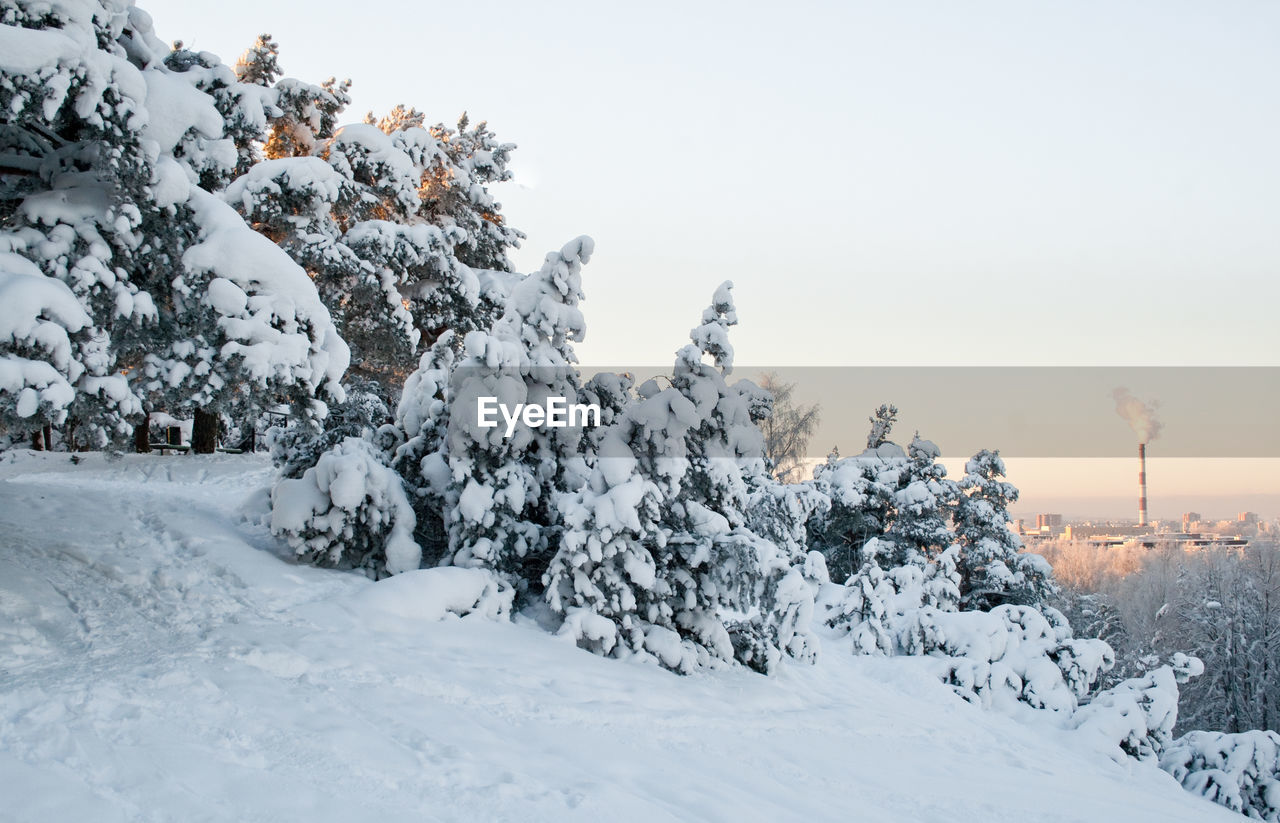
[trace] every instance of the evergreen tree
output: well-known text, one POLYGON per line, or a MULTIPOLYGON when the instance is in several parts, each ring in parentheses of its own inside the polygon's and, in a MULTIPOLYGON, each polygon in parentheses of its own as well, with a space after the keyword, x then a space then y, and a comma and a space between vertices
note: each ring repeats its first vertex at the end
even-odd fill
POLYGON ((279 64, 279 47, 269 34, 263 33, 237 60, 234 70, 236 80, 241 83, 266 87, 272 87, 282 74, 279 64))
MULTIPOLYGON (((871 419, 872 426, 867 449, 854 457, 840 458, 836 449, 826 463, 815 468, 813 486, 830 500, 830 507, 816 511, 808 524, 814 547, 823 553, 834 580, 844 582, 857 572, 870 557, 863 549, 870 540, 883 538, 895 513, 895 494, 906 467, 907 457, 901 448, 887 439, 898 410, 888 405, 880 407, 871 419)), ((879 558, 886 554, 884 546, 874 555, 879 558)), ((887 564, 888 558, 874 560, 879 565, 887 564)))
POLYGON ((887 560, 894 566, 916 565, 922 568, 953 543, 947 522, 948 514, 959 494, 956 484, 946 478, 946 469, 938 460, 941 452, 933 442, 921 439, 917 432, 908 447, 907 458, 897 478, 893 496, 893 515, 883 538, 894 547, 887 560))
POLYGON ((897 407, 891 404, 884 404, 876 409, 869 421, 872 425, 867 438, 867 449, 874 450, 889 442, 888 438, 897 419, 898 411, 897 407))
POLYGON ((265 139, 269 116, 275 112, 274 95, 266 83, 240 80, 235 70, 222 64, 218 57, 207 52, 188 51, 179 40, 164 62, 172 71, 192 75, 197 89, 211 96, 217 111, 224 121, 223 133, 233 144, 236 154, 234 166, 223 162, 219 150, 219 162, 204 164, 199 181, 201 187, 211 191, 222 189, 232 180, 246 173, 261 157, 261 145, 265 139))
POLYGON ((582 475, 578 446, 580 427, 550 428, 518 425, 509 437, 501 424, 485 429, 477 424, 478 397, 491 397, 512 410, 521 402, 545 406, 549 397, 576 398, 579 386, 572 343, 582 340, 585 329, 578 303, 581 299, 581 268, 589 259, 594 245, 590 238, 580 237, 547 256, 542 268, 514 287, 503 315, 488 332, 470 332, 465 339, 465 356, 456 367, 450 393, 452 406, 447 446, 450 481, 447 512, 450 551, 453 564, 489 568, 508 577, 519 591, 539 590, 546 567, 548 542, 554 535, 553 496, 576 486, 582 475))
POLYGON ((813 606, 810 586, 785 549, 747 527, 753 481, 768 479, 761 435, 752 416, 752 387, 727 385, 733 354, 727 331, 736 318, 728 282, 720 287, 687 346, 678 352, 670 387, 647 381, 601 438, 587 485, 559 502, 563 531, 546 575, 548 603, 564 620, 563 632, 574 637, 580 646, 606 656, 642 655, 680 673, 737 660, 763 671, 772 671, 783 654, 810 659, 814 648, 806 633, 813 606))
POLYGON ((1009 527, 1008 505, 1018 500, 1018 489, 1004 480, 1005 464, 996 451, 982 450, 967 462, 965 476, 958 484, 961 493, 956 501, 953 515, 956 537, 960 544, 961 608, 969 610, 989 610, 997 605, 1008 604, 1040 606, 1055 592, 1047 561, 1038 555, 1021 553, 1022 541, 1009 527))
POLYGON ((438 564, 449 559, 446 507, 451 475, 448 463, 447 440, 451 403, 450 388, 456 359, 453 342, 453 332, 446 332, 421 357, 418 367, 406 380, 396 412, 394 426, 396 445, 393 464, 405 481, 416 518, 415 539, 422 548, 425 563, 438 564))

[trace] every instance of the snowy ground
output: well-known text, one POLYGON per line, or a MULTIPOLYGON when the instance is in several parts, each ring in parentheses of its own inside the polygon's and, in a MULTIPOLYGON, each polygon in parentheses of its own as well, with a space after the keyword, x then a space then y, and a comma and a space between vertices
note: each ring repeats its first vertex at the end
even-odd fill
POLYGON ((1186 793, 1155 767, 1117 764, 1088 750, 1070 733, 1024 724, 965 704, 908 659, 870 660, 843 654, 830 641, 817 667, 790 666, 773 679, 739 670, 682 678, 650 666, 602 660, 549 635, 528 620, 502 624, 474 617, 427 623, 377 611, 380 587, 359 576, 292 565, 262 527, 245 518, 271 467, 253 457, 132 456, 110 462, 91 454, 74 466, 66 454, 0 454, 0 820, 61 821, 162 820, 306 821, 767 819, 969 821, 1238 820, 1242 818, 1186 793))

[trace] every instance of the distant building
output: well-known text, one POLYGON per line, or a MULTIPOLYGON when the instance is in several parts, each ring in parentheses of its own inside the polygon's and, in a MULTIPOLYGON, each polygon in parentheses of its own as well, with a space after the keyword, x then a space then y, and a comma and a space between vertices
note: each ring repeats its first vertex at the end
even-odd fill
POLYGON ((1185 532, 1191 532, 1193 524, 1200 522, 1203 518, 1199 512, 1185 512, 1182 516, 1182 530, 1185 532))
POLYGON ((1257 513, 1248 511, 1239 512, 1237 520, 1239 523, 1255 524, 1259 521, 1259 516, 1257 513))
POLYGON ((1061 514, 1053 513, 1037 514, 1036 524, 1038 529, 1055 528, 1062 526, 1063 518, 1061 514))

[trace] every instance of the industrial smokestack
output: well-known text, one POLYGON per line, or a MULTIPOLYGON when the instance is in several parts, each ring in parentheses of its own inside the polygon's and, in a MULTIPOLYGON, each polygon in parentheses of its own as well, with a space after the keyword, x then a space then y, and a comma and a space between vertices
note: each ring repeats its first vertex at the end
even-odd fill
POLYGON ((1140 466, 1138 478, 1139 486, 1139 496, 1138 523, 1139 527, 1147 525, 1147 497, 1145 443, 1139 443, 1138 451, 1140 466))
POLYGON ((1139 503, 1138 522, 1139 526, 1147 526, 1147 499, 1145 453, 1146 444, 1159 436, 1163 426, 1156 413, 1158 404, 1154 401, 1147 403, 1131 395, 1127 388, 1120 387, 1112 391, 1117 413, 1129 423, 1139 440, 1139 503))

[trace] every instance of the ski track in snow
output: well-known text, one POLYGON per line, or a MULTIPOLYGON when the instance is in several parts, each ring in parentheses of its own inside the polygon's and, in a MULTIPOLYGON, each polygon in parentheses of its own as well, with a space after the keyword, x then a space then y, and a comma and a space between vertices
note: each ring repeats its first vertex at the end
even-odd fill
POLYGON ((272 469, 252 456, 83 458, 77 466, 64 454, 15 452, 0 459, 0 821, 540 820, 867 820, 971 821, 1238 820, 1237 816, 1189 794, 1153 766, 1114 764, 1048 724, 1030 726, 966 704, 908 660, 856 659, 830 638, 817 667, 791 665, 771 679, 740 669, 680 678, 650 665, 599 659, 521 618, 511 625, 473 617, 398 624, 356 613, 348 604, 372 583, 361 576, 295 565, 256 519, 272 469))

